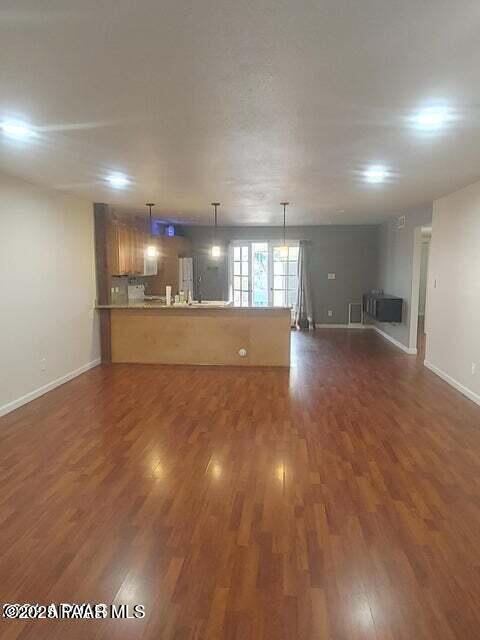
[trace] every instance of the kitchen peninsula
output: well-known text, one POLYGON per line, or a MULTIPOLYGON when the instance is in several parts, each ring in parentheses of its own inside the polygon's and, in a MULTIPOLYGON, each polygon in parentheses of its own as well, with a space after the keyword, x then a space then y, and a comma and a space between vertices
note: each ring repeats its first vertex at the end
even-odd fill
POLYGON ((116 305, 96 305, 102 314, 108 314, 110 358, 113 363, 142 363, 258 366, 290 366, 290 309, 274 307, 234 307, 225 303, 206 302, 201 304, 170 306, 149 303, 116 305))
POLYGON ((173 290, 173 299, 180 298, 179 262, 192 254, 189 240, 180 236, 169 237, 164 234, 155 235, 151 233, 152 225, 142 227, 142 219, 119 217, 107 204, 95 203, 95 226, 97 291, 97 309, 99 313, 103 362, 196 365, 284 366, 290 365, 290 335, 291 313, 290 308, 274 307, 235 307, 225 301, 208 301, 167 305, 165 295, 167 286, 173 290), (154 257, 150 259, 151 272, 147 267, 146 250, 149 245, 153 246, 154 257))

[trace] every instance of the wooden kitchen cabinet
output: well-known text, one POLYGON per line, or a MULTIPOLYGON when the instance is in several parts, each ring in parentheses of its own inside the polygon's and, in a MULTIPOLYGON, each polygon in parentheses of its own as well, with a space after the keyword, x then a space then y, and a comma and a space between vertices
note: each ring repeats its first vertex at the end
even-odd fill
POLYGON ((152 237, 145 229, 111 218, 107 230, 107 259, 109 276, 122 275, 144 275, 144 257, 147 246, 152 244, 158 248, 158 276, 148 276, 151 280, 150 285, 151 292, 164 293, 166 284, 171 284, 174 292, 178 286, 178 258, 192 256, 190 239, 180 236, 176 236, 172 238, 165 236, 158 236, 152 237))
POLYGON ((125 274, 129 273, 130 269, 129 246, 129 241, 128 226, 121 224, 116 224, 117 232, 117 240, 118 262, 118 274, 125 274))
POLYGON ((111 236, 111 258, 109 261, 111 275, 142 275, 144 271, 144 253, 147 246, 151 241, 148 234, 141 230, 123 223, 114 222, 112 225, 111 236))
POLYGON ((132 266, 134 270, 133 273, 139 274, 143 274, 144 270, 144 258, 147 245, 150 244, 150 240, 148 234, 141 230, 135 228, 133 231, 133 247, 132 266))
POLYGON ((155 295, 165 295, 165 286, 170 285, 174 294, 178 292, 179 282, 179 257, 192 257, 192 246, 190 240, 182 236, 176 236, 172 238, 161 235, 158 239, 158 248, 159 252, 158 265, 158 274, 148 279, 148 294, 155 295))

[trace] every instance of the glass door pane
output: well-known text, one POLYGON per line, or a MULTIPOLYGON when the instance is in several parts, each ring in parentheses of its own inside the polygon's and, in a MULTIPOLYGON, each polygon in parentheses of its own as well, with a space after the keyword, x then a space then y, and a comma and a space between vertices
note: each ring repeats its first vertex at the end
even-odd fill
POLYGON ((296 302, 297 288, 298 246, 289 246, 286 254, 281 250, 280 246, 274 246, 272 251, 273 257, 273 282, 272 286, 273 296, 273 306, 294 306, 296 302))
POLYGON ((252 306, 268 306, 269 302, 269 288, 268 265, 268 243, 265 242, 261 243, 252 243, 252 306))
POLYGON ((284 256, 279 246, 273 246, 273 281, 272 286, 273 298, 272 302, 273 306, 287 306, 286 291, 286 283, 288 275, 288 257, 284 256))
POLYGON ((249 284, 250 280, 249 252, 249 245, 242 246, 235 246, 233 249, 233 300, 234 306, 249 306, 249 294, 250 288, 249 284))

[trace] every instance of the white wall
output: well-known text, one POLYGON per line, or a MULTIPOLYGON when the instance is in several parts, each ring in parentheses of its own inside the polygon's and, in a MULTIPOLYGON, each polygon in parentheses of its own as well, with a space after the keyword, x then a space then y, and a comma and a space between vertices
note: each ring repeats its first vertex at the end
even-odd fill
POLYGON ((420 277, 419 306, 418 311, 420 316, 424 316, 426 307, 426 300, 427 280, 428 272, 429 252, 430 238, 422 240, 421 254, 420 277))
MULTIPOLYGON (((432 215, 432 204, 415 209, 400 212, 392 219, 381 225, 380 230, 380 241, 378 286, 383 289, 385 293, 403 298, 404 302, 402 318, 402 323, 397 324, 385 323, 374 323, 377 327, 406 348, 413 348, 416 343, 415 329, 412 329, 411 322, 412 292, 412 280, 414 273, 415 246, 420 227, 431 223, 432 215), (397 217, 405 214, 406 222, 403 228, 398 229, 397 217)), ((419 285, 417 281, 416 286, 418 292, 419 285)))
POLYGON ((476 401, 480 401, 480 181, 434 202, 432 238, 430 248, 430 260, 428 282, 428 298, 426 322, 427 334, 426 364, 476 401), (472 375, 472 362, 477 363, 477 373, 472 375))
POLYGON ((93 208, 91 203, 39 188, 22 181, 0 174, 0 416, 46 390, 65 377, 97 362, 100 355, 98 326, 94 310, 95 290, 93 208), (45 371, 41 370, 41 361, 45 358, 45 371))

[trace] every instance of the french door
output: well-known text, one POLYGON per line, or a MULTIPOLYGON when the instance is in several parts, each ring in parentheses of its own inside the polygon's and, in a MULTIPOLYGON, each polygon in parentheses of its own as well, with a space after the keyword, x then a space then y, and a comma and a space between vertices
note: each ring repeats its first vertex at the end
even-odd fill
POLYGON ((253 241, 249 242, 234 242, 231 252, 231 289, 234 306, 262 306, 294 307, 296 299, 297 285, 298 243, 288 243, 287 250, 277 241, 266 241, 260 242, 253 241))
POLYGON ((250 270, 250 245, 233 246, 232 275, 232 279, 233 301, 235 306, 250 306, 250 281, 251 277, 250 270))
POLYGON ((272 306, 288 306, 293 308, 296 303, 298 279, 297 273, 299 244, 287 246, 287 252, 284 247, 277 244, 272 247, 272 271, 273 275, 272 282, 272 306))

